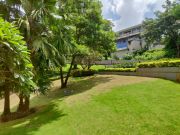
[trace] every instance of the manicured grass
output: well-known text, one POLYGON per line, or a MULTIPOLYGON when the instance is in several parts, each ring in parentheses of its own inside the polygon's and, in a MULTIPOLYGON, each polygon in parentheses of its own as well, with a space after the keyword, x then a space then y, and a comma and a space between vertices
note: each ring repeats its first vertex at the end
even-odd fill
MULTIPOLYGON (((3 124, 0 124, 0 135, 180 135, 180 84, 173 82, 159 79, 147 81, 139 83, 116 87, 109 91, 98 95, 92 96, 87 102, 82 102, 82 100, 78 100, 70 104, 66 101, 79 95, 85 93, 84 91, 89 89, 96 87, 93 79, 89 80, 89 84, 84 90, 79 92, 72 96, 64 97, 61 92, 55 91, 50 93, 47 97, 43 96, 38 98, 39 99, 34 99, 33 104, 48 104, 40 109, 41 111, 27 118, 3 124)), ((78 80, 78 83, 83 85, 87 84, 87 80, 84 81, 78 80)))

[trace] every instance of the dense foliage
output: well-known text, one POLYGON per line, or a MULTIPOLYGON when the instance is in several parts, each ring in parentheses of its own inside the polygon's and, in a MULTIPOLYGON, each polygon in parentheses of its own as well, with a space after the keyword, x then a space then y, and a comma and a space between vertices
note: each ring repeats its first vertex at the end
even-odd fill
POLYGON ((165 60, 157 61, 145 62, 137 64, 137 67, 140 68, 145 68, 160 67, 180 67, 180 60, 178 59, 176 60, 165 60))
POLYGON ((180 35, 179 31, 180 25, 179 21, 180 17, 180 5, 178 1, 171 2, 170 0, 167 0, 165 5, 163 5, 163 7, 165 11, 161 12, 160 11, 156 12, 156 18, 152 19, 146 19, 143 24, 144 30, 143 36, 148 44, 148 45, 155 44, 165 44, 168 51, 174 51, 176 55, 176 57, 180 57, 180 35))
POLYGON ((1 18, 0 19, 0 70, 1 75, 0 77, 2 82, 5 82, 6 79, 8 79, 14 87, 28 93, 29 90, 34 88, 36 86, 35 85, 32 80, 33 76, 32 70, 33 68, 32 64, 30 60, 30 54, 24 41, 23 42, 23 38, 20 34, 20 33, 15 26, 5 21, 1 18), (8 75, 9 75, 9 77, 5 76, 8 75))
POLYGON ((176 58, 175 51, 171 50, 171 51, 167 49, 154 49, 152 50, 143 50, 134 52, 130 54, 126 54, 123 58, 125 60, 144 60, 142 61, 147 60, 158 60, 166 58, 176 58))
POLYGON ((81 45, 77 48, 79 49, 79 53, 76 57, 75 63, 80 65, 83 69, 90 69, 92 65, 93 66, 95 62, 96 61, 100 61, 102 58, 102 54, 99 53, 99 52, 92 49, 86 46, 83 46, 81 45))

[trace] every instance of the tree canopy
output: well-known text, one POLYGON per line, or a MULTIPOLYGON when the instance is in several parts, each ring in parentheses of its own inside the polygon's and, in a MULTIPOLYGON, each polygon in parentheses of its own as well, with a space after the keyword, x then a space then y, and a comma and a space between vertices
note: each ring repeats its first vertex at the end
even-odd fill
POLYGON ((180 25, 179 19, 180 21, 180 6, 178 2, 171 2, 168 0, 167 0, 165 5, 163 5, 163 7, 165 11, 163 12, 158 11, 154 14, 156 14, 156 18, 154 19, 146 19, 144 22, 144 34, 143 34, 148 44, 159 43, 165 44, 167 49, 170 51, 174 50, 176 53, 177 57, 180 57, 180 35, 179 31, 180 25))

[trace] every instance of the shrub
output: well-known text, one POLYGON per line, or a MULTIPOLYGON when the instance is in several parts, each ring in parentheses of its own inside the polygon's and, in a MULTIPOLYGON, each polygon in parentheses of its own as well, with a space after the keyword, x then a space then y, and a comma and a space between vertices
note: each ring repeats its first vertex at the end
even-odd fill
POLYGON ((99 72, 136 72, 136 68, 108 68, 106 69, 100 69, 99 72))
POLYGON ((135 58, 135 59, 142 60, 158 60, 166 57, 166 55, 167 51, 163 49, 159 49, 155 50, 149 50, 140 55, 136 55, 135 58))
POLYGON ((180 67, 180 59, 176 60, 165 60, 159 61, 145 62, 137 64, 137 67, 140 68, 145 68, 160 67, 180 67))
POLYGON ((91 76, 95 74, 97 72, 94 70, 75 70, 72 72, 72 76, 75 77, 80 77, 91 76))
POLYGON ((164 58, 173 58, 175 57, 174 53, 175 54, 173 50, 163 49, 154 49, 152 50, 146 50, 148 51, 144 50, 139 50, 134 52, 130 54, 126 54, 123 58, 125 60, 134 60, 132 59, 137 60, 158 60, 164 58))
POLYGON ((130 61, 126 62, 127 61, 123 62, 120 64, 115 65, 112 67, 117 68, 135 68, 137 63, 136 61, 130 61))
POLYGON ((132 60, 133 58, 133 54, 126 54, 123 56, 123 60, 132 60))
POLYGON ((119 60, 120 59, 115 53, 113 56, 114 61, 115 60, 119 60))

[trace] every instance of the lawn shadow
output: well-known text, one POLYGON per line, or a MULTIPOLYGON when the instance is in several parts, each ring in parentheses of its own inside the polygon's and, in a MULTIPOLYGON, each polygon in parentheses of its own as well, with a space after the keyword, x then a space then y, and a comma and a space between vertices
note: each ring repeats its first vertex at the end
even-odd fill
POLYGON ((93 77, 89 77, 79 78, 83 80, 76 81, 69 83, 70 84, 66 87, 68 88, 60 89, 61 97, 69 96, 85 92, 92 89, 94 87, 100 84, 106 83, 113 79, 112 77, 95 76, 94 76, 93 77))
POLYGON ((86 78, 73 79, 73 81, 69 83, 68 87, 64 89, 60 89, 60 85, 53 90, 49 91, 46 95, 41 95, 36 96, 31 99, 31 107, 39 108, 37 112, 27 117, 13 121, 1 124, 0 122, 0 135, 27 135, 31 135, 35 132, 36 132, 43 126, 47 124, 49 124, 57 120, 58 120, 67 115, 68 114, 64 114, 62 110, 60 109, 59 108, 55 102, 62 102, 64 97, 68 96, 63 92, 66 90, 73 90, 73 92, 69 96, 84 92, 89 90, 99 84, 105 83, 111 80, 112 78, 113 77, 94 76, 92 77, 84 77, 86 78), (7 130, 4 133, 3 130, 7 130))
POLYGON ((1 129, 0 134, 7 135, 30 135, 34 134, 34 132, 38 131, 41 127, 47 124, 50 124, 55 121, 60 119, 65 116, 67 115, 65 114, 64 114, 62 110, 58 109, 57 105, 53 103, 51 103, 47 106, 45 106, 39 107, 38 112, 29 116, 25 118, 10 122, 4 123, 1 125, 0 123, 2 130, 1 129), (6 130, 6 132, 3 132, 3 130, 6 130))
POLYGON ((76 78, 72 78, 72 79, 69 83, 67 87, 68 88, 60 89, 60 82, 59 80, 59 85, 56 89, 49 91, 48 92, 46 95, 41 95, 33 98, 32 101, 32 106, 37 103, 43 105, 45 104, 43 103, 45 99, 46 101, 46 105, 48 100, 49 101, 65 98, 64 97, 73 95, 85 92, 100 84, 108 82, 114 78, 110 77, 96 76, 92 76, 90 77, 76 78), (42 99, 43 97, 44 99, 43 101, 42 99))

